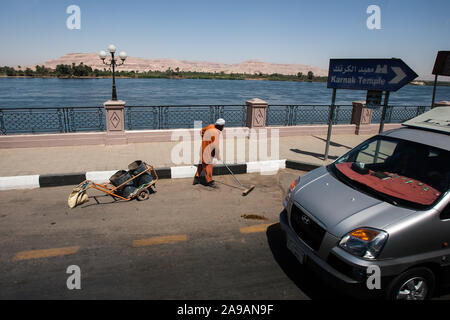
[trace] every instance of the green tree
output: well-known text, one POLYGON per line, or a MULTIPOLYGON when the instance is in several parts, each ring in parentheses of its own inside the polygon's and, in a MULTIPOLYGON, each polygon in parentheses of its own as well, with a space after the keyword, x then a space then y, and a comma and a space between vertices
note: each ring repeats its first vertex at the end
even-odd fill
POLYGON ((10 67, 4 67, 6 68, 6 72, 7 76, 15 76, 16 74, 16 70, 14 68, 10 67))
POLYGON ((71 69, 69 65, 61 64, 60 64, 56 66, 56 70, 55 70, 57 75, 59 76, 64 75, 70 75, 71 73, 71 69))
POLYGON ((41 75, 46 75, 50 73, 50 69, 46 68, 43 64, 42 66, 36 65, 36 74, 41 75))
POLYGON ((313 80, 314 76, 314 73, 312 71, 308 71, 307 75, 307 79, 309 80, 313 80))
POLYGON ((26 68, 25 72, 25 76, 33 76, 34 73, 33 72, 30 68, 26 68))

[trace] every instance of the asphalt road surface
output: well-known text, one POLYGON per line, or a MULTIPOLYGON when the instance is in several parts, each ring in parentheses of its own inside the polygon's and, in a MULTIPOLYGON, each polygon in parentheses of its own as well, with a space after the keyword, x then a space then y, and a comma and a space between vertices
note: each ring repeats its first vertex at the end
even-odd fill
MULTIPOLYGON (((67 199, 72 187, 61 187, 0 192, 0 299, 328 299, 345 298, 340 291, 330 286, 316 274, 300 265, 285 247, 278 221, 282 206, 281 201, 288 186, 301 172, 287 169, 270 176, 256 174, 238 175, 244 184, 255 184, 256 188, 246 197, 241 196, 240 190, 222 184, 217 191, 200 185, 192 186, 192 179, 159 180, 154 193, 145 201, 117 201, 97 191, 89 193, 91 201, 73 209, 68 208, 67 199), (68 266, 78 266, 81 274, 80 289, 69 290, 66 283, 73 273, 67 273, 68 266)), ((235 185, 231 176, 215 177, 230 185, 235 185)))

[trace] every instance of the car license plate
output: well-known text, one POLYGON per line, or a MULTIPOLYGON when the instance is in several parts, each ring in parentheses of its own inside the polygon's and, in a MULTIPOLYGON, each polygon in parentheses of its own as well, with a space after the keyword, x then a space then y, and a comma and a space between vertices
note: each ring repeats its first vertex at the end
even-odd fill
POLYGON ((287 240, 287 247, 296 257, 299 261, 299 262, 303 264, 304 262, 305 254, 303 250, 292 240, 289 237, 287 240))

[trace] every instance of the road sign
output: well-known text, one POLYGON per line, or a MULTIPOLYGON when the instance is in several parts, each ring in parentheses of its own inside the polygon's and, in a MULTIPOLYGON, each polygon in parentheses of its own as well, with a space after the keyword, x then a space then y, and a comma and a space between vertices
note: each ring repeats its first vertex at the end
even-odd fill
POLYGON ((434 67, 432 73, 432 74, 437 75, 450 76, 450 51, 439 51, 435 61, 434 67))
POLYGON ((396 91, 417 77, 419 76, 400 59, 391 58, 393 59, 330 59, 327 88, 343 89, 364 90, 389 91, 396 91))

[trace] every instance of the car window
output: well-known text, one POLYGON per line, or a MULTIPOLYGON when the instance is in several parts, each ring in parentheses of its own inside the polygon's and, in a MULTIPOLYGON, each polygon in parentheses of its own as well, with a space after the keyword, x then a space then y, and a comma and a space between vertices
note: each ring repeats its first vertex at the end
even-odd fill
POLYGON ((385 140, 378 140, 370 143, 365 146, 357 153, 356 162, 364 163, 367 164, 384 163, 388 158, 392 156, 396 148, 397 144, 393 142, 385 140))
POLYGON ((408 207, 415 206, 422 208, 429 207, 439 199, 450 187, 450 152, 445 150, 426 145, 400 139, 377 136, 353 149, 334 163, 334 167, 339 173, 352 181, 360 184, 352 186, 357 188, 364 184, 364 190, 380 198, 389 197, 393 204, 401 202, 408 207))

